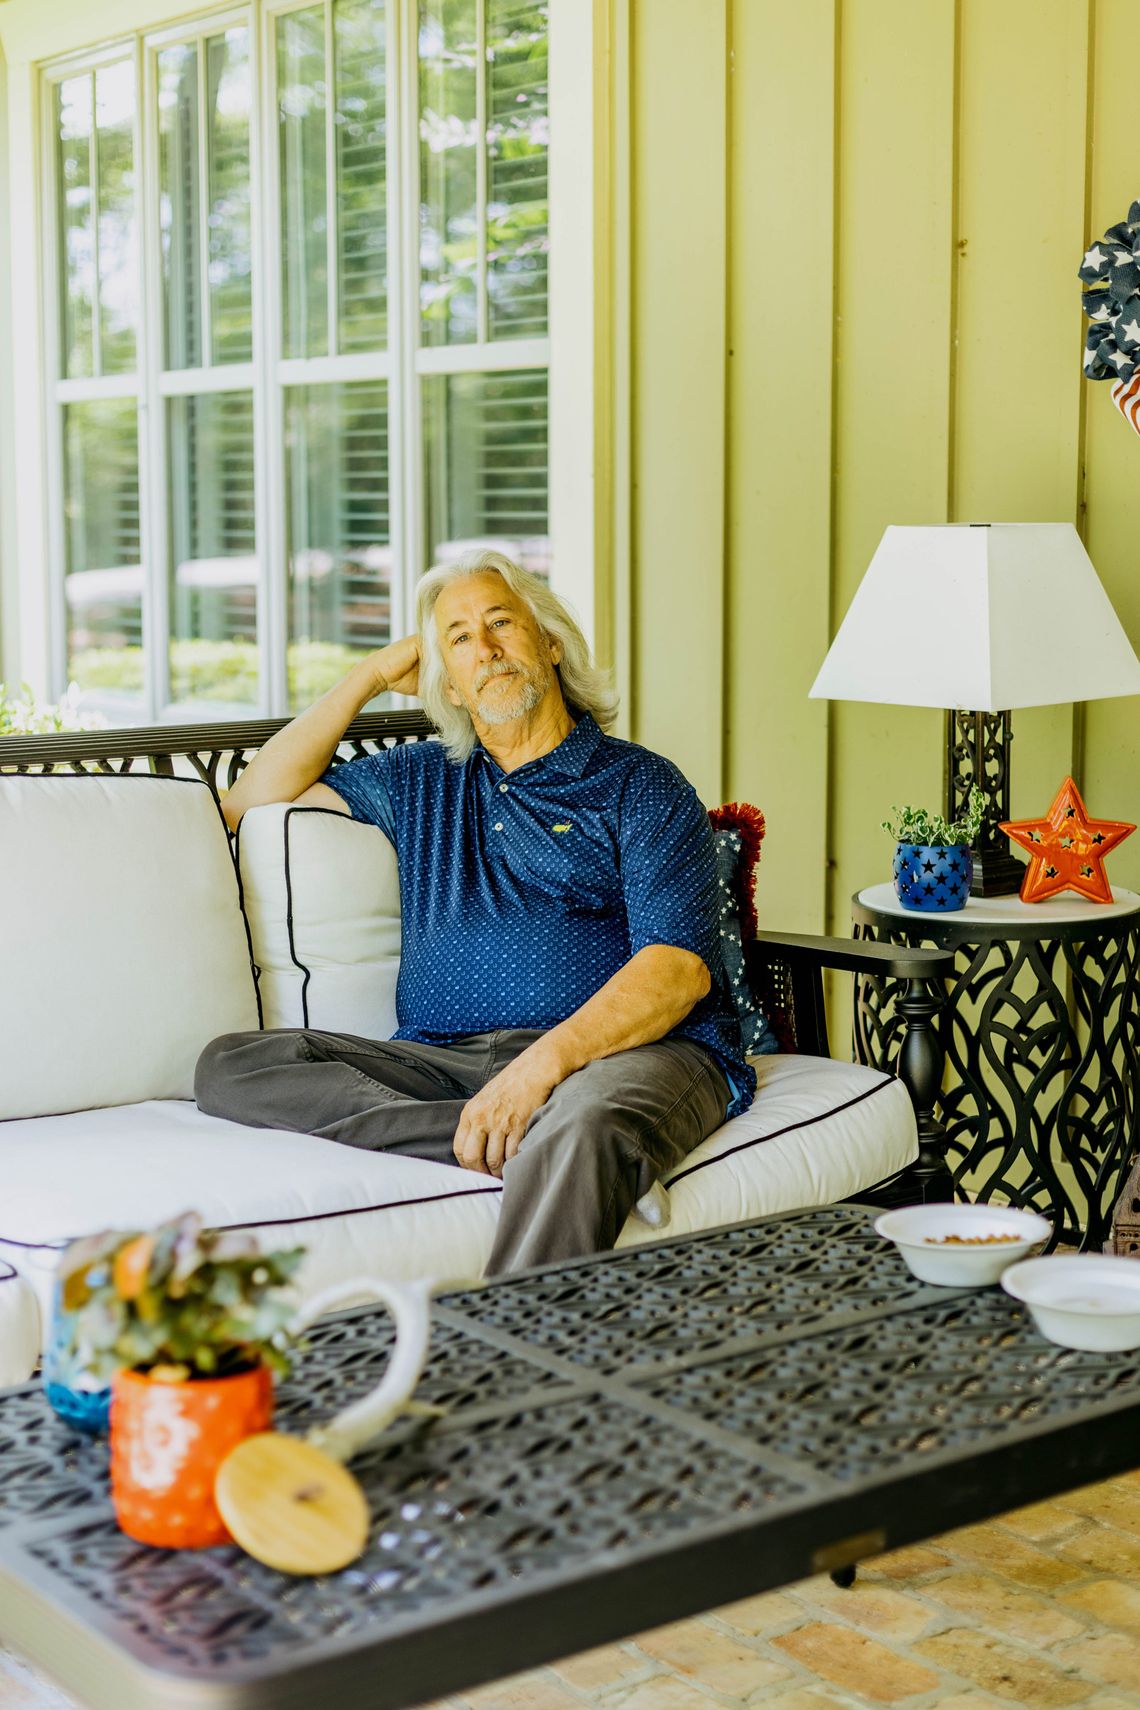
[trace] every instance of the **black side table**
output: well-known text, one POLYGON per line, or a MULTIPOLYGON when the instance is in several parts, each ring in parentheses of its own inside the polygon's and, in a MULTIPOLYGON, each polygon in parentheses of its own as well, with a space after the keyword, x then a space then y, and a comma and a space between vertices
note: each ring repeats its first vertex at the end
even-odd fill
MULTIPOLYGON (((1007 1200, 1053 1218, 1057 1239, 1099 1252, 1110 1229, 1112 1213, 1140 1141, 1140 895, 1115 889, 1112 904, 1092 904, 1070 895, 1024 905, 1017 896, 969 900, 961 911, 940 915, 902 909, 889 882, 856 893, 852 903, 855 937, 953 950, 956 968, 934 1022, 946 1054, 945 1088, 937 1112, 946 1130, 947 1160, 957 1189, 971 1198, 1007 1200)), ((892 1070, 901 1041, 900 982, 864 975, 855 984, 854 1043, 856 1060, 892 1070)))

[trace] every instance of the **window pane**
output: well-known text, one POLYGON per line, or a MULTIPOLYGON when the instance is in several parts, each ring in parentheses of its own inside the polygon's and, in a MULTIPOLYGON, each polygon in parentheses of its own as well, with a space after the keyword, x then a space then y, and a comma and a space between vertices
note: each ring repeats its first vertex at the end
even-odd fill
POLYGON ((392 570, 389 528, 387 385, 383 382, 294 387, 286 393, 289 614, 288 680, 290 712, 301 710, 341 679, 360 655, 390 640, 390 593, 392 570))
POLYGON ((512 373, 427 376, 424 383, 425 458, 431 561, 444 562, 473 546, 494 546, 541 575, 549 572, 547 381, 546 371, 521 371, 512 373))
POLYGON ((199 326, 200 276, 198 149, 198 57, 196 43, 167 48, 158 55, 159 115, 160 226, 165 304, 165 359, 167 368, 197 367, 202 361, 199 326))
POLYGON ((137 410, 133 399, 114 399, 72 404, 63 410, 67 634, 68 673, 86 694, 96 691, 143 694, 142 589, 138 479, 137 410))
POLYGON ((210 39, 207 44, 207 91, 210 132, 208 233, 212 363, 250 360, 252 356, 250 173, 250 76, 247 29, 242 26, 210 39))
POLYGON ((489 334, 493 338, 544 336, 547 332, 548 172, 548 5, 530 0, 487 0, 487 142, 488 164, 487 243, 489 334))
POLYGON ((428 346, 474 341, 477 336, 477 44, 475 0, 421 0, 419 41, 421 210, 420 215, 422 340, 428 346))
POLYGON ((205 702, 243 707, 258 702, 257 599, 259 571, 255 536, 253 406, 251 392, 228 393, 169 399, 170 655, 172 703, 205 702))
POLYGON ((66 377, 84 377, 93 374, 93 347, 92 324, 96 295, 94 227, 91 181, 93 94, 90 74, 57 84, 56 97, 57 108, 61 341, 61 373, 66 377))
POLYGON ((339 349, 345 352, 382 348, 387 341, 387 230, 385 136, 386 112, 386 48, 384 7, 376 0, 339 0, 334 15, 336 66, 336 111, 339 325, 339 349))
POLYGON ((318 6, 279 18, 277 31, 280 151, 280 192, 283 238, 283 349, 288 358, 328 353, 328 312, 326 126, 327 89, 324 44, 324 9, 318 6))
POLYGON ((133 371, 136 366, 136 334, 138 295, 133 121, 135 105, 133 64, 127 61, 97 70, 95 78, 98 169, 98 255, 101 347, 101 369, 104 374, 133 371))

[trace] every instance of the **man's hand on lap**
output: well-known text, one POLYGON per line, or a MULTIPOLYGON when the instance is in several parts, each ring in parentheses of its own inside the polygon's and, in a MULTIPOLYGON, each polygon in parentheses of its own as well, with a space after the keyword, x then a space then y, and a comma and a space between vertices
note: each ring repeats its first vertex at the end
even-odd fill
POLYGON ((518 1151, 531 1117, 546 1101, 561 1078, 541 1057, 525 1052, 490 1080, 465 1105, 453 1142, 453 1152, 463 1168, 500 1177, 504 1163, 518 1151))

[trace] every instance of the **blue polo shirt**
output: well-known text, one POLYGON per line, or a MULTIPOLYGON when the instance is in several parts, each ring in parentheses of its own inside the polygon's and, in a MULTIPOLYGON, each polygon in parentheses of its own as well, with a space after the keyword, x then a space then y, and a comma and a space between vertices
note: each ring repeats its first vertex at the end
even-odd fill
POLYGON ((582 715, 572 732, 551 752, 506 774, 480 744, 463 763, 452 761, 438 741, 408 742, 328 769, 320 779, 345 800, 355 819, 381 827, 397 850, 402 912, 402 949, 396 996, 397 1038, 435 1043, 497 1029, 550 1029, 573 1014, 639 950, 654 943, 684 948, 703 958, 713 987, 669 1036, 695 1041, 710 1051, 730 1082, 729 1116, 748 1108, 755 1091, 755 1074, 746 1062, 720 956, 715 845, 709 819, 693 788, 671 762, 637 745, 604 734, 591 715, 582 715))

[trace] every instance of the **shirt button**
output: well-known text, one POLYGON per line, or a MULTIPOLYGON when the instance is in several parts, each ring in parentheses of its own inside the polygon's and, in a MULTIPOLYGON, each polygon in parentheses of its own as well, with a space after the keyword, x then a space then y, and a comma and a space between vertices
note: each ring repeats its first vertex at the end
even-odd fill
POLYGON ((508 793, 509 786, 505 783, 501 783, 499 787, 500 793, 508 793))
POLYGON ((501 832, 503 829, 503 822, 496 822, 493 829, 497 832, 501 832))

